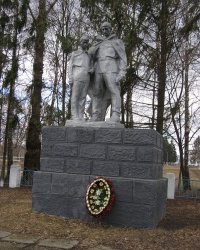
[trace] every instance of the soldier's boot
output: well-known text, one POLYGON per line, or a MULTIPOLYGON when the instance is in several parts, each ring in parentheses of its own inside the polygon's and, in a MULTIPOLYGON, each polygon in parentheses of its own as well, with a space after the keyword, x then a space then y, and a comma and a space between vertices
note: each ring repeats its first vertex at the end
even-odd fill
POLYGON ((120 114, 116 112, 113 112, 111 116, 111 117, 106 119, 106 122, 120 122, 120 114))
POLYGON ((94 113, 96 114, 92 114, 92 116, 90 120, 88 121, 93 122, 98 121, 102 121, 101 115, 98 113, 94 113))

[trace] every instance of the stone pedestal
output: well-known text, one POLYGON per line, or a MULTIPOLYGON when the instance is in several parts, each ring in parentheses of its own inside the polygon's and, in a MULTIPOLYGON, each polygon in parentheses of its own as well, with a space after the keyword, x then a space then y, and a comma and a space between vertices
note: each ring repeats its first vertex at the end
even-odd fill
POLYGON ((162 137, 156 131, 149 129, 100 128, 96 127, 55 127, 51 126, 43 128, 42 137, 41 170, 34 173, 33 194, 33 210, 44 213, 58 215, 70 218, 94 221, 99 221, 99 219, 91 219, 84 205, 84 200, 88 183, 93 181, 96 176, 104 176, 111 179, 115 190, 116 199, 112 210, 106 216, 101 219, 102 223, 118 226, 126 226, 142 228, 154 228, 165 215, 166 209, 167 183, 167 179, 162 178, 162 137))

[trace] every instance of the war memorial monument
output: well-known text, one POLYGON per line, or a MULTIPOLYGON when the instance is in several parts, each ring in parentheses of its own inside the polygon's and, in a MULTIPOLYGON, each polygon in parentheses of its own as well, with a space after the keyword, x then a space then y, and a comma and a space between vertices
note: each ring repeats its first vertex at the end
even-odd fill
POLYGON ((49 126, 43 128, 42 135, 41 170, 34 173, 33 194, 33 210, 39 212, 62 216, 69 218, 95 221, 110 225, 143 228, 154 228, 165 215, 166 211, 167 180, 162 177, 162 151, 163 143, 162 136, 153 129, 126 129, 120 122, 120 109, 121 105, 120 88, 120 83, 125 79, 127 63, 127 59, 123 42, 111 33, 111 24, 105 21, 101 26, 101 34, 91 48, 87 51, 89 39, 86 35, 82 36, 80 42, 80 48, 72 53, 69 65, 69 82, 72 88, 71 109, 72 115, 71 120, 67 121, 65 127, 49 126), (90 90, 92 103, 91 120, 85 121, 84 117, 85 99, 90 90), (105 119, 105 110, 111 103, 111 116, 105 119))

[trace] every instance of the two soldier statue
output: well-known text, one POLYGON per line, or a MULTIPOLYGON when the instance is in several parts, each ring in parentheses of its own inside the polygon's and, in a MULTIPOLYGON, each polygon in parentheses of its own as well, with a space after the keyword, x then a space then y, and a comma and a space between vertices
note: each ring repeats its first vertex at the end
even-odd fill
POLYGON ((80 38, 80 48, 77 50, 72 52, 68 70, 69 76, 69 83, 72 87, 71 106, 71 111, 72 115, 71 119, 76 121, 85 120, 83 116, 85 107, 85 103, 87 94, 91 97, 92 104, 91 119, 88 121, 104 121, 107 107, 111 104, 111 117, 105 120, 109 122, 120 122, 120 113, 121 105, 120 86, 121 82, 125 79, 127 63, 127 59, 123 42, 113 34, 111 34, 112 28, 110 23, 104 22, 101 26, 101 32, 102 36, 97 36, 95 44, 87 51, 89 40, 88 36, 85 35, 80 38))

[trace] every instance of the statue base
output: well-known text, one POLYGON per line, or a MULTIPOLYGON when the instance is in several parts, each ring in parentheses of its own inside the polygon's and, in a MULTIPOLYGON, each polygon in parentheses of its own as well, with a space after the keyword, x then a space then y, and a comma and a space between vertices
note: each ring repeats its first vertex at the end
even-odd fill
POLYGON ((167 180, 162 177, 162 136, 155 131, 150 129, 128 129, 112 127, 78 127, 70 126, 68 122, 65 127, 55 127, 51 126, 43 128, 42 137, 41 170, 34 173, 33 194, 33 210, 39 212, 62 216, 75 219, 81 219, 89 221, 95 221, 110 225, 119 226, 143 228, 152 228, 156 227, 159 221, 165 216, 166 210, 167 180), (116 199, 112 209, 108 214, 100 219, 94 218, 92 219, 84 206, 85 202, 85 197, 88 184, 93 181, 96 176, 103 176, 107 179, 111 179, 115 192, 116 199))
POLYGON ((65 126, 70 127, 85 127, 106 128, 124 128, 124 125, 118 122, 103 121, 91 122, 89 121, 91 120, 85 121, 68 120, 67 120, 65 124, 65 126))

